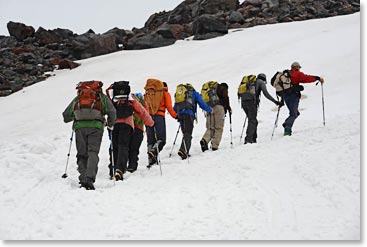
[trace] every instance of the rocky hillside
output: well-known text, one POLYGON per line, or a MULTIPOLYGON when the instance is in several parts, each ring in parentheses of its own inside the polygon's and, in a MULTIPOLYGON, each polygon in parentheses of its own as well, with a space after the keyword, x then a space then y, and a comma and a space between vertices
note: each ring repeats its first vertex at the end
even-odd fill
POLYGON ((354 13, 360 11, 360 2, 355 0, 247 0, 241 3, 237 0, 185 0, 174 9, 168 12, 164 11, 151 15, 142 28, 136 28, 129 30, 114 28, 102 34, 96 34, 92 29, 83 34, 76 34, 69 30, 63 29, 46 30, 40 26, 37 30, 31 26, 10 21, 7 25, 10 36, 0 36, 0 96, 5 96, 17 91, 24 87, 46 79, 51 74, 45 72, 50 72, 56 69, 72 69, 80 65, 74 61, 122 50, 146 49, 170 45, 179 39, 184 39, 192 35, 195 40, 208 39, 227 34, 229 29, 236 28, 246 28, 261 25, 329 17, 354 13))

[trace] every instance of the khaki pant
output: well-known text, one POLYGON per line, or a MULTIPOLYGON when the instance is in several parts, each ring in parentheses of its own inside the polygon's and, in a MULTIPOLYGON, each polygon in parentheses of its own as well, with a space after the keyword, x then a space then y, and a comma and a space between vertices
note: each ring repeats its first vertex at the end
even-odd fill
POLYGON ((202 138, 203 139, 209 144, 211 140, 213 150, 214 149, 218 149, 222 137, 224 124, 225 117, 225 113, 224 108, 222 105, 217 105, 211 108, 213 109, 212 113, 207 115, 206 120, 206 126, 207 130, 202 138))

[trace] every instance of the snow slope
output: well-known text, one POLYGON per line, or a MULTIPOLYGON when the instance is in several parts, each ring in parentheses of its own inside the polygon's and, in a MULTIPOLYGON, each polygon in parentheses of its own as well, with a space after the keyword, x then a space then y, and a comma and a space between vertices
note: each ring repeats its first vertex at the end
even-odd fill
MULTIPOLYGON (((125 51, 80 61, 83 65, 71 71, 57 71, 55 76, 0 100, 1 131, 0 154, 0 238, 7 240, 242 240, 359 240, 361 236, 360 179, 360 88, 360 13, 352 15, 316 20, 262 26, 234 31, 225 36, 205 41, 178 41, 175 45, 149 50, 125 51), (108 150, 109 142, 106 132, 101 147, 99 168, 95 192, 78 188, 74 140, 66 179, 61 178, 65 168, 71 132, 71 124, 63 124, 61 113, 75 94, 75 84, 81 80, 100 79, 107 86, 115 80, 131 80, 132 92, 142 92, 146 79, 151 77, 167 81, 172 95, 177 84, 190 81, 199 91, 204 81, 215 80, 229 83, 233 111, 232 132, 227 118, 220 151, 201 153, 199 142, 205 130, 205 120, 202 112, 198 111, 198 121, 194 129, 190 160, 183 161, 176 155, 181 138, 180 134, 171 159, 169 155, 178 126, 175 120, 167 116, 167 144, 161 154, 163 177, 157 165, 149 171, 145 167, 147 161, 145 139, 141 148, 140 165, 136 173, 127 175, 125 180, 115 184, 108 179, 108 150), (237 101, 236 90, 242 75, 265 72, 269 80, 276 71, 288 68, 293 61, 300 61, 304 73, 325 76, 324 90, 326 126, 322 124, 321 87, 314 84, 305 85, 304 96, 300 104, 301 116, 296 120, 292 137, 283 137, 281 124, 287 116, 287 109, 282 107, 274 139, 270 140, 277 111, 274 105, 263 97, 259 114, 258 143, 245 146, 239 142, 245 116, 237 101), (232 133, 234 147, 230 146, 232 133)), ((274 95, 274 91, 269 84, 267 89, 274 95)))

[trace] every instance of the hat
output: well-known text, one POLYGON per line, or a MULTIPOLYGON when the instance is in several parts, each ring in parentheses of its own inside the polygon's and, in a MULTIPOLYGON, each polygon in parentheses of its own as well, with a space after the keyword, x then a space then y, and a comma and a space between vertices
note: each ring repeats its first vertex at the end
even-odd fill
POLYGON ((266 75, 263 73, 259 73, 261 74, 258 74, 257 78, 266 82, 266 75))
POLYGON ((296 67, 301 68, 301 66, 299 62, 293 62, 291 66, 292 67, 296 67))
POLYGON ((134 95, 139 98, 143 98, 143 97, 142 93, 135 93, 134 95))
POLYGON ((225 87, 227 90, 228 88, 228 84, 224 82, 225 83, 221 83, 221 85, 225 87))

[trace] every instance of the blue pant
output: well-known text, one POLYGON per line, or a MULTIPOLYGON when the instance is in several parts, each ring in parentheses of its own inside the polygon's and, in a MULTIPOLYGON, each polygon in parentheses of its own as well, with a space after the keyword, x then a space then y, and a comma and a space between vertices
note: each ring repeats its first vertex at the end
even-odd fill
POLYGON ((298 110, 299 104, 300 94, 295 92, 291 92, 293 93, 285 94, 284 94, 283 98, 286 105, 289 110, 289 117, 287 118, 283 124, 284 129, 290 131, 292 130, 292 127, 296 119, 300 114, 298 110))
POLYGON ((162 150, 166 142, 166 126, 165 119, 163 116, 157 115, 153 115, 152 117, 154 121, 154 126, 152 127, 146 127, 147 136, 147 140, 148 146, 152 146, 159 141, 159 145, 158 147, 160 152, 162 150))

